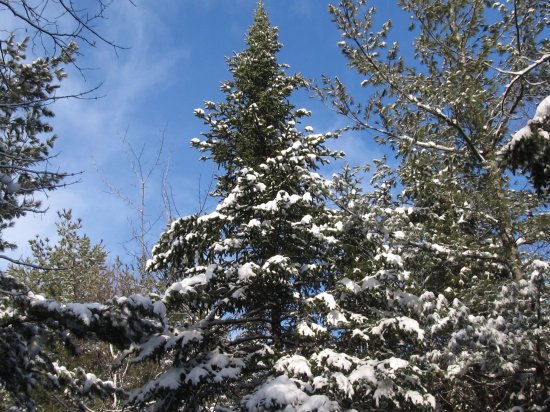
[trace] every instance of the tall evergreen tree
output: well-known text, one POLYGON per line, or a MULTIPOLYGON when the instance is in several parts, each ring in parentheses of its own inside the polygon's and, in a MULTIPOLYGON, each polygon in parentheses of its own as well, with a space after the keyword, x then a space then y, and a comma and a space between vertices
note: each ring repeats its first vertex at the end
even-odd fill
POLYGON ((212 160, 223 169, 223 174, 218 177, 217 194, 227 195, 235 183, 236 173, 244 167, 256 167, 285 147, 283 133, 293 127, 288 123, 307 115, 307 111, 295 112, 289 98, 296 88, 304 87, 306 83, 301 75, 286 75, 284 71, 285 66, 277 62, 276 55, 282 46, 278 41, 278 28, 270 26, 262 4, 256 16, 246 39, 247 49, 227 59, 233 79, 223 82, 221 89, 226 95, 225 101, 217 104, 209 101, 205 102, 206 113, 203 109, 197 109, 194 114, 203 120, 210 130, 204 133, 205 140, 193 139, 192 144, 201 150, 210 152, 212 160))
POLYGON ((308 301, 334 281, 328 256, 334 239, 327 233, 331 215, 324 204, 330 185, 313 171, 329 157, 336 155, 325 148, 324 141, 333 135, 312 134, 310 127, 305 134, 297 129, 300 119, 310 114, 306 109, 296 109, 288 100, 294 90, 307 84, 300 75, 288 76, 275 57, 280 48, 276 28, 270 26, 264 7, 260 2, 246 40, 248 48, 228 60, 233 79, 222 84, 227 99, 221 103, 205 102, 206 111, 198 108, 194 113, 210 127, 203 140, 193 139, 193 145, 208 153, 224 172, 219 178, 215 193, 223 198, 214 212, 203 216, 192 216, 175 221, 156 246, 150 266, 153 270, 169 268, 181 277, 168 290, 165 298, 170 308, 178 307, 186 315, 180 321, 186 326, 180 333, 184 336, 193 332, 175 358, 170 374, 177 370, 180 385, 188 387, 193 398, 183 391, 164 398, 162 408, 172 407, 179 402, 189 408, 214 402, 214 394, 225 397, 228 406, 255 402, 254 398, 247 398, 256 388, 273 378, 275 362, 285 356, 299 352, 304 345, 297 330, 312 322, 317 323, 308 301), (242 379, 238 385, 217 385, 224 379, 238 376, 242 379), (190 356, 199 349, 202 356, 190 356))
POLYGON ((209 127, 205 140, 195 139, 193 144, 213 157, 225 172, 219 179, 215 193, 222 198, 214 213, 178 219, 161 237, 149 266, 153 270, 170 268, 169 273, 177 273, 182 279, 174 279, 164 296, 170 319, 179 325, 172 335, 156 336, 138 351, 137 359, 174 347, 175 355, 170 368, 157 379, 134 393, 130 401, 139 406, 155 400, 155 408, 166 410, 198 410, 202 407, 215 407, 221 410, 274 411, 336 411, 345 408, 364 408, 406 404, 430 406, 434 401, 414 376, 418 375, 413 364, 401 358, 404 338, 416 343, 423 335, 418 322, 404 314, 421 315, 408 307, 412 300, 392 286, 376 292, 386 308, 370 307, 376 315, 367 319, 368 310, 362 308, 375 282, 368 275, 387 266, 389 273, 395 264, 390 250, 383 247, 379 233, 362 241, 368 233, 339 210, 328 207, 336 184, 339 203, 353 209, 353 197, 360 194, 345 178, 339 183, 325 180, 314 170, 328 158, 342 155, 325 149, 324 141, 334 135, 313 134, 310 126, 298 131, 299 120, 310 112, 304 109, 295 109, 287 100, 295 88, 305 84, 299 76, 287 76, 276 62, 277 31, 270 26, 261 2, 247 38, 249 48, 229 60, 234 80, 221 85, 227 95, 224 103, 205 102, 207 111, 198 108, 195 112, 209 127), (382 338, 391 329, 396 333, 390 350, 365 352, 366 333, 382 338), (365 260, 378 261, 368 268, 356 262, 356 251, 362 248, 365 260), (390 307, 392 301, 399 301, 395 308, 390 307))
POLYGON ((388 40, 393 21, 386 22, 381 29, 371 33, 375 8, 366 9, 367 2, 347 0, 330 8, 344 39, 340 45, 352 68, 365 77, 362 86, 371 88, 374 94, 364 106, 356 106, 346 94, 342 84, 334 84, 332 90, 337 110, 352 119, 357 129, 368 131, 375 139, 396 149, 402 164, 395 171, 404 190, 399 201, 416 206, 417 223, 423 225, 421 248, 440 247, 443 260, 434 264, 418 260, 417 272, 423 272, 428 285, 444 290, 449 285, 465 259, 479 267, 479 272, 488 269, 495 277, 507 277, 510 273, 516 281, 525 277, 517 241, 519 237, 530 243, 548 243, 549 239, 538 230, 532 230, 533 223, 544 219, 547 196, 535 197, 529 184, 524 191, 512 182, 501 154, 518 127, 513 119, 545 99, 549 92, 547 84, 549 52, 544 34, 546 8, 538 1, 522 1, 507 5, 482 1, 403 1, 400 6, 411 19, 411 32, 416 37, 412 45, 388 40), (401 49, 415 56, 414 61, 407 60, 401 49), (457 259, 449 263, 447 250, 457 259))
MULTIPOLYGON (((548 363, 549 310, 548 301, 548 197, 544 192, 547 163, 546 123, 550 115, 547 96, 550 53, 544 31, 547 26, 546 7, 537 1, 508 2, 407 0, 398 3, 410 20, 414 43, 391 41, 391 20, 375 28, 375 7, 367 7, 368 1, 344 0, 329 9, 342 34, 341 47, 351 67, 364 77, 362 84, 373 93, 363 105, 347 94, 342 82, 332 82, 327 90, 337 111, 351 119, 354 128, 397 150, 399 166, 392 171, 384 162, 379 163, 373 182, 381 197, 366 199, 376 206, 374 219, 358 219, 366 227, 383 220, 391 259, 399 263, 398 273, 416 288, 423 307, 424 349, 412 355, 425 375, 421 378, 441 409, 462 410, 523 408, 543 411, 549 398, 548 363), (519 183, 514 182, 508 168, 510 164, 526 173, 519 183), (528 126, 519 129, 529 117, 528 126)), ((406 353, 419 348, 406 345, 406 353)))
MULTIPOLYGON (((269 27, 261 3, 247 40, 250 48, 230 60, 234 80, 221 86, 228 93, 224 103, 205 102, 206 110, 195 110, 211 129, 192 144, 211 155, 223 170, 215 193, 222 198, 215 212, 176 220, 157 245, 149 267, 179 274, 163 297, 173 321, 180 323, 168 334, 156 335, 137 349, 137 359, 174 348, 175 358, 166 372, 134 393, 129 400, 139 406, 154 400, 155 408, 197 410, 203 407, 253 411, 322 411, 388 409, 429 409, 470 410, 500 403, 501 410, 516 407, 544 410, 548 397, 548 345, 543 337, 549 335, 548 263, 526 248, 521 259, 518 236, 524 225, 534 224, 538 231, 527 241, 543 245, 548 241, 540 223, 545 198, 513 190, 500 160, 512 128, 509 122, 526 92, 515 83, 545 76, 547 55, 535 46, 541 30, 537 6, 525 20, 535 19, 534 29, 526 32, 529 54, 535 61, 522 69, 513 48, 500 43, 507 33, 520 32, 518 9, 497 8, 508 17, 494 23, 480 24, 491 14, 466 2, 403 1, 402 5, 421 24, 417 47, 418 66, 405 66, 396 44, 384 53, 390 22, 375 34, 370 33, 374 9, 359 17, 364 1, 346 1, 331 9, 346 41, 340 43, 353 66, 368 77, 364 83, 380 89, 365 107, 355 107, 339 81, 331 88, 337 109, 355 121, 358 129, 374 130, 377 139, 394 145, 403 161, 396 171, 379 160, 369 195, 361 193, 355 175, 347 169, 330 184, 314 172, 318 160, 331 154, 322 146, 326 136, 300 133, 295 127, 304 111, 281 105, 291 94, 260 82, 263 64, 248 72, 257 56, 269 56, 255 47, 260 44, 274 56, 276 40, 260 42, 265 33, 277 33, 269 27), (503 89, 486 74, 493 66, 485 60, 500 50, 506 73, 520 77, 503 89), (269 107, 287 107, 278 124, 257 109, 260 83, 271 93, 269 107), (444 22, 436 17, 446 13, 451 17, 444 22), (402 195, 394 193, 397 185, 404 188, 402 195), (337 209, 327 208, 328 197, 337 209)), ((271 81, 281 83, 285 73, 272 71, 271 81)))

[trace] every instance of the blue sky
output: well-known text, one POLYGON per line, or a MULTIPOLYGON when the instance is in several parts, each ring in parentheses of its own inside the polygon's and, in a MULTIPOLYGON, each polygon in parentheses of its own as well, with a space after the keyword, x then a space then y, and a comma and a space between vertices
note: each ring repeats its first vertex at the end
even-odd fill
MULTIPOLYGON (((145 174, 153 164, 164 135, 164 149, 159 164, 145 185, 145 213, 147 221, 154 224, 148 236, 149 243, 153 244, 166 224, 161 193, 163 188, 170 187, 179 216, 198 211, 216 168, 212 163, 199 161, 200 153, 189 147, 189 141, 206 129, 193 115, 193 109, 201 107, 204 100, 220 101, 224 96, 219 92, 220 82, 229 77, 224 57, 244 48, 244 37, 252 20, 256 0, 149 1, 141 0, 132 5, 126 1, 115 1, 107 12, 108 20, 99 23, 97 28, 106 37, 128 48, 117 53, 103 44, 95 48, 84 47, 78 63, 84 70, 82 75, 73 69, 62 90, 67 93, 86 90, 102 83, 97 100, 68 100, 57 102, 53 108, 56 114, 53 124, 59 137, 54 165, 65 171, 82 172, 77 183, 50 193, 45 201, 50 210, 44 215, 27 217, 5 234, 21 246, 10 255, 17 258, 28 254, 27 240, 37 234, 55 239, 56 210, 71 208, 74 216, 82 218, 85 232, 96 242, 103 241, 108 251, 127 260, 126 254, 135 250, 130 222, 138 223, 140 203, 139 182, 128 161, 128 144, 140 155, 145 174), (130 207, 124 199, 135 205, 130 207)), ((337 46, 339 34, 327 10, 328 2, 317 0, 265 0, 272 25, 279 26, 281 43, 285 44, 278 60, 291 65, 289 73, 300 72, 307 78, 319 80, 322 75, 337 76, 350 86, 357 87, 361 79, 346 67, 346 63, 337 46)), ((313 110, 313 116, 302 126, 311 125, 318 132, 330 131, 345 124, 345 120, 303 93, 295 95, 294 104, 313 110)), ((365 163, 382 155, 382 149, 365 136, 347 135, 337 142, 337 147, 348 153, 348 161, 353 164, 365 163)), ((392 15, 389 2, 377 1, 382 15, 392 15)))

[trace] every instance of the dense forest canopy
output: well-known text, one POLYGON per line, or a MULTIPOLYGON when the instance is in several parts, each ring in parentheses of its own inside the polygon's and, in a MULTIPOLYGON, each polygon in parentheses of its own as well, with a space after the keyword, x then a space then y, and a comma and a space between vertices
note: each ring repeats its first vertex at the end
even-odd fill
MULTIPOLYGON (((0 276, 0 406, 8 410, 294 411, 299 412, 393 410, 520 411, 548 410, 550 396, 549 219, 548 215, 550 132, 548 9, 539 1, 400 0, 396 5, 410 17, 410 40, 395 37, 391 20, 381 24, 368 0, 343 0, 327 7, 346 66, 360 78, 362 90, 326 76, 316 84, 279 61, 279 29, 271 23, 263 1, 257 4, 242 50, 227 58, 228 73, 218 101, 207 100, 194 112, 204 129, 190 144, 217 168, 210 196, 215 206, 171 220, 150 254, 144 247, 133 266, 110 261, 104 245, 92 242, 66 205, 57 222, 58 242, 38 236, 31 244, 32 257, 12 263, 0 276), (322 170, 332 160, 345 158, 345 153, 331 149, 331 140, 362 138, 397 155, 393 163, 384 158, 358 168, 346 166, 328 178, 322 170), (346 121, 344 128, 320 133, 310 123, 311 110, 295 105, 295 95, 301 91, 313 93, 346 121)), ((108 4, 98 0, 89 12, 63 0, 35 3, 0 0, 0 10, 27 24, 35 35, 26 40, 5 32, 1 44, 0 108, 2 133, 0 137, 0 253, 15 246, 4 231, 24 215, 42 210, 34 194, 56 190, 72 175, 48 166, 56 140, 50 122, 67 65, 78 64, 77 42, 120 47, 95 29, 94 20, 104 17, 108 4), (30 44, 42 44, 45 56, 28 64, 25 54, 30 44)))

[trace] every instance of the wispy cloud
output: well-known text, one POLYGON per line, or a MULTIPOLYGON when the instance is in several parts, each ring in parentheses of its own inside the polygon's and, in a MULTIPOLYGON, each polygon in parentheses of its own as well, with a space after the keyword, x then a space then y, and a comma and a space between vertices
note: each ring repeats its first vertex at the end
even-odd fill
MULTIPOLYGON (((96 166, 113 185, 129 191, 133 177, 124 159, 120 137, 126 130, 130 130, 128 138, 134 146, 139 147, 146 144, 157 145, 160 128, 147 124, 146 115, 150 96, 172 86, 175 79, 171 74, 180 62, 189 56, 184 45, 179 45, 177 50, 170 48, 169 33, 151 8, 122 6, 121 2, 117 2, 109 9, 111 21, 117 24, 106 23, 103 35, 122 44, 131 44, 131 49, 118 51, 118 57, 111 48, 103 47, 84 50, 84 58, 78 62, 79 67, 85 68, 81 75, 74 67, 70 68, 71 74, 60 89, 60 94, 74 94, 94 87, 102 81, 102 86, 94 95, 101 96, 98 100, 72 99, 58 101, 54 107, 56 117, 53 121, 54 129, 60 137, 54 150, 59 154, 53 161, 62 171, 81 172, 80 183, 51 192, 43 203, 49 207, 46 213, 21 219, 6 234, 21 247, 13 254, 17 257, 28 254, 27 241, 38 233, 43 236, 54 237, 55 230, 56 211, 65 208, 73 208, 75 216, 83 217, 86 229, 96 241, 109 238, 109 247, 116 251, 120 244, 128 239, 127 220, 132 217, 124 210, 119 199, 106 193, 106 186, 96 171, 96 166)), ((142 162, 148 162, 147 155, 142 162)))

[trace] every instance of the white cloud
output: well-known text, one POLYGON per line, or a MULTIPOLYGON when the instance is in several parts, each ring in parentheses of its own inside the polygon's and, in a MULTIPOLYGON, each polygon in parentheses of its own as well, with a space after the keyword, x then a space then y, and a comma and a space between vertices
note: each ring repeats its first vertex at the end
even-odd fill
POLYGON ((64 208, 72 208, 76 217, 83 217, 86 230, 97 243, 102 239, 109 239, 109 248, 121 252, 121 244, 130 238, 127 220, 133 218, 118 198, 106 193, 106 187, 95 169, 94 163, 114 186, 130 191, 129 181, 133 178, 125 162, 119 137, 130 125, 132 143, 137 147, 154 140, 151 135, 157 133, 145 127, 131 127, 137 113, 142 112, 150 95, 158 92, 164 87, 170 87, 170 76, 180 61, 188 56, 184 45, 180 45, 177 51, 163 49, 163 42, 169 35, 151 7, 133 7, 118 1, 109 10, 110 21, 105 22, 104 36, 121 44, 132 44, 131 49, 119 51, 118 57, 111 48, 100 45, 96 48, 85 48, 83 58, 76 63, 81 67, 97 67, 99 70, 83 70, 84 79, 75 67, 69 68, 71 75, 63 84, 60 94, 74 94, 93 87, 101 81, 105 84, 95 95, 107 94, 98 100, 72 99, 58 101, 53 107, 56 116, 52 123, 59 138, 54 150, 58 155, 52 162, 63 171, 82 172, 81 182, 49 193, 44 202, 47 212, 39 215, 29 215, 17 221, 15 227, 6 231, 5 236, 19 245, 19 249, 9 255, 16 257, 25 256, 29 254, 28 241, 38 234, 44 237, 55 237, 56 212, 64 208))

